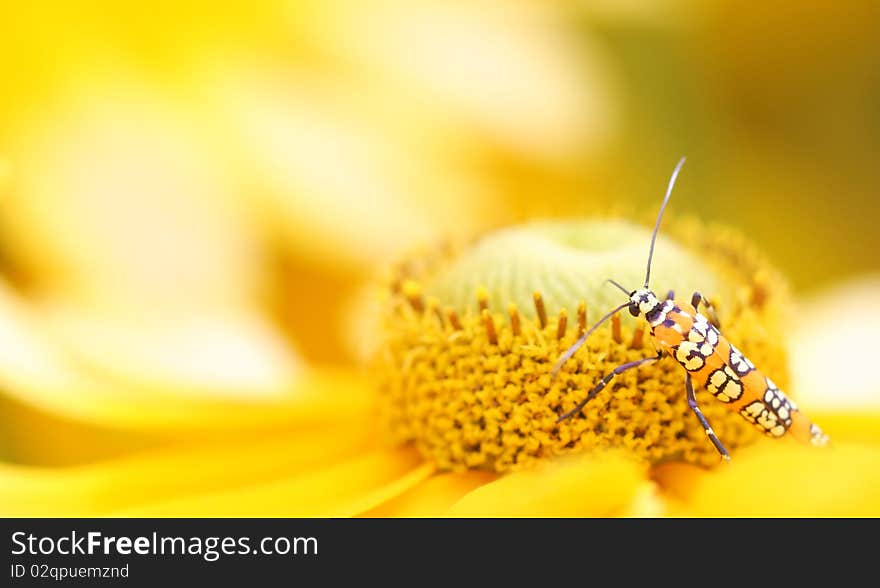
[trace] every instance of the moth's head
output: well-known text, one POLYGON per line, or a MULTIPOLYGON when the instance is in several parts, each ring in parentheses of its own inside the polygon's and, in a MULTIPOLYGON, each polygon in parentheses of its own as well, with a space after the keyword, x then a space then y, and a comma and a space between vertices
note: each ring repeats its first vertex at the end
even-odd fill
POLYGON ((646 315, 660 304, 660 302, 654 293, 649 288, 641 288, 630 293, 630 301, 628 307, 630 314, 635 317, 646 315))

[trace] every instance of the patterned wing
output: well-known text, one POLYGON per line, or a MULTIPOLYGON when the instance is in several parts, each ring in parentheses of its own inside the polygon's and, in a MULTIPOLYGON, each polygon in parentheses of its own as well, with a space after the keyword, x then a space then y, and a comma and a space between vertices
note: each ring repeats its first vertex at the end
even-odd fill
POLYGON ((782 437, 792 425, 792 414, 798 410, 795 404, 784 395, 770 378, 764 377, 764 381, 766 386, 763 393, 759 398, 750 400, 744 404, 740 410, 740 414, 747 420, 772 437, 782 437))

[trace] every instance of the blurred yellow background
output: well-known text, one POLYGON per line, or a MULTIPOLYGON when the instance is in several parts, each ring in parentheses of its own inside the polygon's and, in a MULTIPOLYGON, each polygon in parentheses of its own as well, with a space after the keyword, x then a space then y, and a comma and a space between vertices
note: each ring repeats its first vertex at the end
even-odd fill
POLYGON ((359 342, 352 321, 366 284, 401 250, 444 235, 464 235, 533 217, 580 215, 601 205, 652 218, 671 168, 682 153, 689 158, 672 208, 741 230, 762 248, 802 295, 854 276, 878 272, 880 154, 880 9, 876 2, 771 1, 749 6, 730 1, 557 1, 308 0, 283 2, 15 3, 6 6, 0 52, 0 260, 4 279, 0 304, 0 455, 9 462, 60 464, 89 462, 177 438, 130 425, 154 405, 277 396, 315 366, 356 364, 359 342))

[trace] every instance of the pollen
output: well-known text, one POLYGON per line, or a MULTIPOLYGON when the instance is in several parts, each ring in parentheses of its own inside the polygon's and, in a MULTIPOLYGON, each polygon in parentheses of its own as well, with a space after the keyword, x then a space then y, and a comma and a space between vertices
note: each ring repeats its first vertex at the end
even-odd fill
MULTIPOLYGON (((621 303, 621 292, 604 284, 611 277, 634 289, 642 285, 649 230, 638 224, 609 219, 533 223, 490 233, 470 243, 421 254, 397 265, 387 286, 383 314, 383 339, 374 362, 380 381, 379 398, 386 430, 395 443, 413 444, 440 469, 487 469, 501 472, 526 468, 565 454, 618 448, 650 463, 676 460, 709 466, 719 463, 718 455, 686 401, 684 370, 670 357, 618 376, 575 416, 557 423, 557 417, 574 408, 603 377, 621 364, 657 354, 646 322, 622 313, 599 328, 555 376, 551 372, 555 362, 601 315, 621 303)), ((723 332, 756 364, 778 381, 787 382, 783 328, 790 297, 783 281, 751 245, 731 231, 688 221, 669 220, 656 248, 652 287, 661 299, 672 288, 678 299, 687 300, 696 289, 711 300, 720 318, 723 332)), ((756 440, 761 434, 752 425, 701 388, 696 395, 703 413, 727 448, 733 451, 756 440)))

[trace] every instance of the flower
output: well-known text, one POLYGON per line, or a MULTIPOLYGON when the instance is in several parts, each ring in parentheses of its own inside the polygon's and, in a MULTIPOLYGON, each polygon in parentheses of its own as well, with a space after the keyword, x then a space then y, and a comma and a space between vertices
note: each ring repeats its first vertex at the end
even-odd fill
MULTIPOLYGON (((48 395, 72 387, 82 396, 75 405, 65 406, 46 396, 42 430, 22 432, 34 443, 42 432, 65 426, 107 442, 124 425, 121 442, 136 445, 155 435, 187 442, 61 468, 5 464, 0 470, 0 500, 4 516, 653 516, 871 515, 880 512, 876 415, 826 417, 815 415, 833 437, 835 447, 825 450, 747 435, 743 420, 726 419, 710 398, 700 398, 723 438, 735 449, 733 466, 706 467, 709 448, 686 420, 691 416, 681 406, 681 379, 668 379, 666 370, 623 381, 590 406, 568 433, 573 444, 541 452, 531 445, 520 413, 497 423, 520 440, 502 443, 498 454, 468 451, 469 424, 454 420, 471 414, 476 406, 443 398, 437 404, 422 404, 432 388, 418 361, 396 354, 407 336, 410 354, 430 352, 438 335, 414 329, 429 323, 432 307, 416 288, 403 283, 389 301, 392 341, 376 377, 338 370, 300 374, 288 395, 255 399, 193 397, 190 402, 170 404, 147 396, 118 401, 98 391, 109 381, 67 360, 63 347, 33 324, 33 312, 7 291, 2 317, 5 329, 3 371, 16 379, 14 389, 48 395), (649 408, 669 411, 669 435, 636 400, 636 385, 657 396, 649 408), (387 420, 376 405, 376 389, 384 390, 385 407, 405 412, 387 420), (642 427, 658 449, 654 451, 627 428, 642 427), (398 439, 416 439, 416 445, 387 442, 388 432, 398 439), (604 433, 592 427, 601 422, 618 424, 604 433), (396 394, 412 396, 403 410, 396 394), (434 435, 446 435, 447 443, 433 443, 434 435)), ((462 266, 492 260, 487 267, 499 271, 500 256, 480 254, 504 241, 508 264, 520 264, 518 247, 575 261, 582 255, 586 271, 606 272, 600 258, 645 237, 642 228, 604 219, 580 224, 544 223, 491 235, 436 264, 424 292, 442 293, 444 276, 462 266), (585 235, 574 246, 560 236, 585 235), (589 241, 606 229, 605 240, 589 241), (549 240, 537 248, 537 237, 549 240)), ((699 274, 668 275, 683 260, 748 277, 775 276, 754 253, 687 222, 676 227, 692 247, 683 249, 667 238, 658 245, 658 281, 666 276, 682 286, 699 274), (699 238, 718 239, 715 249, 691 249, 699 238)), ((756 284, 763 284, 762 311, 741 308, 737 317, 754 331, 746 342, 759 358, 780 361, 771 309, 788 296, 772 277, 766 282, 752 281, 732 290, 754 306, 756 284)), ((585 383, 598 372, 589 356, 596 354, 596 362, 616 361, 617 354, 632 352, 632 326, 610 326, 567 373, 583 372, 585 383)), ((566 329, 561 341, 549 319, 544 329, 534 325, 531 342, 514 342, 499 358, 516 354, 544 358, 532 367, 537 373, 573 335, 566 329)), ((569 406, 541 375, 517 407, 535 405, 533 412, 569 406)), ((513 336, 513 327, 462 306, 456 313, 462 332, 494 326, 496 341, 513 336)), ((488 363, 485 350, 492 335, 458 335, 446 326, 452 352, 488 363)), ((572 267, 545 257, 544 283, 572 267)), ((541 440, 552 435, 536 417, 531 437, 541 440)), ((24 393, 18 409, 33 412, 34 398, 24 393)), ((524 310, 518 325, 525 334, 526 322, 540 319, 524 310)), ((721 309, 736 307, 732 299, 719 299, 721 309)), ((483 390, 504 392, 506 387, 483 384, 483 390)), ((492 299, 484 290, 473 308, 492 299)), ((559 312, 547 298, 543 313, 559 312)))
MULTIPOLYGON (((738 63, 743 29, 709 8, 710 22, 669 11, 481 0, 465 3, 388 0, 361 5, 332 1, 197 4, 152 11, 112 2, 61 12, 26 3, 11 8, 0 71, 8 82, 0 107, 0 516, 530 516, 873 515, 878 513, 876 384, 871 370, 877 284, 834 292, 796 310, 780 278, 757 253, 724 229, 668 219, 661 236, 654 284, 687 296, 696 287, 716 301, 726 334, 789 391, 834 439, 826 452, 765 439, 703 394, 698 399, 734 456, 733 466, 722 468, 682 403, 681 372, 669 362, 622 376, 576 417, 557 426, 551 421, 613 364, 651 351, 645 332, 626 316, 599 330, 553 381, 549 362, 615 299, 604 278, 640 284, 648 217, 625 207, 648 203, 669 151, 700 151, 707 208, 716 216, 759 232, 754 241, 789 256, 786 271, 802 283, 843 271, 839 253, 850 251, 851 272, 868 248, 838 238, 839 226, 873 226, 871 215, 845 216, 873 186, 845 149, 831 154, 847 187, 832 201, 813 154, 828 151, 801 140, 824 129, 864 132, 864 108, 844 109, 857 124, 829 124, 808 101, 782 117, 757 116, 738 99, 756 86, 738 63), (822 214, 799 215, 818 238, 811 251, 777 225, 789 213, 793 194, 822 194, 822 214), (377 300, 363 294, 363 284, 389 256, 449 234, 456 246, 406 255, 377 300), (727 38, 699 64, 672 49, 668 39, 718 37, 727 38), (588 211, 594 220, 520 225, 535 216, 579 217, 588 211), (771 178, 757 167, 798 171, 771 178), (616 218, 594 214, 617 202, 616 218), (693 92, 709 79, 720 92, 693 92), (369 371, 354 359, 376 355, 369 371)), ((773 67, 804 51, 777 54, 761 44, 763 30, 749 38, 777 95, 804 95, 773 67)), ((855 94, 828 82, 821 90, 838 100, 855 94)), ((823 68, 828 80, 855 69, 823 68)))
MULTIPOLYGON (((707 465, 717 463, 717 455, 684 399, 684 376, 676 362, 664 362, 619 377, 577 417, 557 423, 600 379, 620 365, 655 355, 642 325, 629 320, 624 328, 619 314, 587 340, 586 348, 564 365, 556 379, 550 375, 553 364, 590 324, 587 309, 596 320, 619 303, 620 292, 605 286, 602 276, 619 278, 625 284, 638 284, 651 233, 645 229, 619 220, 605 219, 588 221, 544 221, 485 235, 462 253, 440 253, 402 263, 392 278, 384 325, 388 340, 378 354, 389 427, 398 441, 414 441, 424 454, 442 467, 485 467, 499 472, 530 466, 533 462, 589 448, 626 447, 629 453, 654 461, 682 459, 707 465)), ((691 224, 678 230, 705 255, 690 253, 665 238, 659 242, 654 279, 681 292, 695 292, 699 283, 719 294, 712 299, 726 312, 727 332, 751 356, 785 382, 780 312, 789 304, 787 294, 774 272, 742 240, 691 224)), ((700 397, 704 412, 732 448, 752 442, 757 435, 753 428, 706 393, 700 397)))

